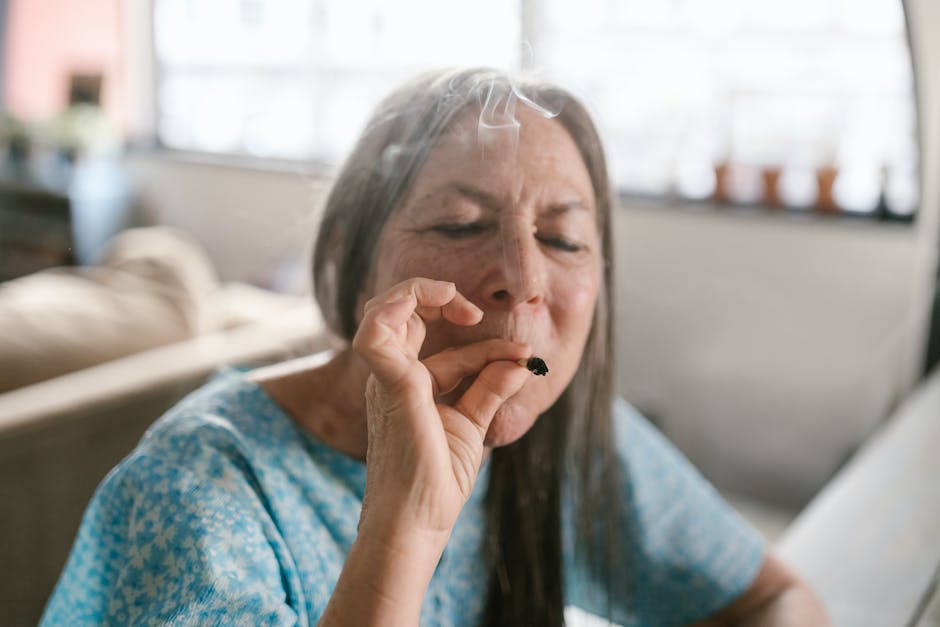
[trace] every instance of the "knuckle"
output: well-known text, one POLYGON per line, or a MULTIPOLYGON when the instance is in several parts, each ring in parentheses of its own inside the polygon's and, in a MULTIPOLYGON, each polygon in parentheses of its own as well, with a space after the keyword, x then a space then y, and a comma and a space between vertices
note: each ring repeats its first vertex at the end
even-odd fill
POLYGON ((377 335, 379 331, 373 327, 366 325, 361 325, 353 339, 351 345, 353 350, 357 353, 364 356, 368 356, 376 351, 376 344, 378 341, 377 335))
POLYGON ((380 304, 378 296, 371 298, 367 300, 363 307, 363 311, 364 315, 367 315, 373 310, 380 304))
POLYGON ((414 277, 409 279, 404 282, 404 286, 417 296, 422 286, 426 284, 427 280, 421 277, 414 277))
POLYGON ((458 412, 469 419, 477 428, 481 428, 481 422, 479 412, 473 407, 469 405, 466 398, 464 397, 458 399, 454 406, 458 412))

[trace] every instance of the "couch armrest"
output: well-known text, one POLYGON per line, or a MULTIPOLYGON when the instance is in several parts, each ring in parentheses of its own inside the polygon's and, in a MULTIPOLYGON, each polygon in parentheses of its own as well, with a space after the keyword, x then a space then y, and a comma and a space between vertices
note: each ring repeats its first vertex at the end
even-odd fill
POLYGON ((91 413, 100 408, 117 405, 136 395, 156 389, 180 386, 193 389, 216 369, 223 366, 269 363, 327 347, 321 318, 313 306, 295 307, 268 320, 199 336, 187 340, 141 352, 4 393, 0 397, 0 443, 25 431, 47 426, 52 422, 67 420, 91 413))
POLYGON ((0 503, 4 503, 0 524, 0 612, 7 625, 35 624, 65 562, 86 505, 105 474, 130 452, 148 426, 183 396, 203 383, 217 368, 227 365, 259 365, 324 349, 328 343, 320 317, 312 305, 295 308, 264 321, 160 347, 35 384, 0 395, 0 503))

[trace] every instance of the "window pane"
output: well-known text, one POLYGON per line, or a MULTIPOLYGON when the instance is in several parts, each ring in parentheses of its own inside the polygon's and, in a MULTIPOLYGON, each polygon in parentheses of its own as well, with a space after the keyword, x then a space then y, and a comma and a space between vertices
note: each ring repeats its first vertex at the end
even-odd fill
POLYGON ((402 81, 424 69, 452 65, 489 65, 510 70, 518 64, 520 23, 518 3, 495 0, 483 0, 473 3, 444 3, 427 0, 402 0, 395 2, 332 0, 155 0, 156 51, 160 73, 159 130, 161 141, 174 148, 292 158, 313 158, 335 164, 345 156, 377 101, 402 81))
POLYGON ((303 158, 309 154, 313 141, 311 108, 313 100, 310 83, 294 75, 278 76, 241 73, 211 73, 178 71, 169 74, 161 81, 159 126, 161 141, 168 147, 222 153, 240 153, 266 157, 303 158))
POLYGON ((295 68, 309 57, 310 27, 312 16, 312 4, 306 0, 155 0, 154 13, 155 44, 158 62, 161 67, 190 68, 199 67, 248 69, 254 67, 273 68, 295 68))
POLYGON ((912 210, 910 190, 916 188, 916 126, 912 73, 900 0, 632 0, 546 0, 540 20, 544 45, 535 49, 536 64, 546 68, 549 76, 578 89, 597 114, 607 143, 615 179, 623 188, 641 193, 708 197, 714 189, 716 168, 731 163, 757 177, 756 186, 741 184, 741 202, 758 202, 761 198, 761 170, 793 170, 783 179, 792 182, 819 168, 833 167, 840 173, 835 195, 845 211, 873 211, 883 190, 897 212, 912 210))
POLYGON ((340 162, 378 99, 407 77, 423 69, 451 65, 485 65, 517 70, 523 63, 577 91, 596 114, 608 147, 613 178, 623 190, 647 194, 678 194, 694 198, 709 198, 724 167, 733 170, 738 202, 759 202, 762 170, 777 171, 787 205, 806 207, 815 202, 815 171, 834 168, 840 178, 833 191, 845 210, 864 212, 887 200, 896 212, 911 212, 916 204, 917 173, 913 81, 900 0, 546 0, 539 2, 492 0, 456 3, 410 0, 155 0, 156 43, 160 74, 159 135, 167 145, 179 148, 340 162))

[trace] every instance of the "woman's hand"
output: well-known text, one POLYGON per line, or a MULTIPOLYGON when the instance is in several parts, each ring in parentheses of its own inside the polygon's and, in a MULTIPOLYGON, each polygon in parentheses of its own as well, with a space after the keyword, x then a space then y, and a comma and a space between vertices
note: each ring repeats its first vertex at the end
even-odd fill
POLYGON ((483 312, 457 291, 453 283, 417 278, 403 282, 366 303, 363 320, 353 341, 353 348, 372 368, 366 389, 369 435, 367 454, 367 483, 360 526, 389 539, 396 533, 429 537, 443 549, 459 513, 472 491, 483 458, 485 433, 495 413, 506 400, 520 390, 530 375, 526 369, 513 362, 530 356, 530 347, 497 338, 446 350, 420 361, 419 354, 426 332, 425 322, 442 319, 464 327, 479 324, 483 312), (464 377, 476 375, 476 379, 452 405, 439 402, 440 396, 455 389, 464 377))
POLYGON ((428 321, 442 320, 461 326, 476 325, 483 314, 450 283, 418 278, 400 283, 367 303, 352 347, 372 369, 366 387, 368 430, 367 477, 358 537, 351 548, 320 624, 325 626, 368 625, 417 625, 425 593, 457 518, 472 491, 482 459, 484 437, 497 409, 523 386, 530 373, 514 361, 530 356, 530 347, 499 339, 485 340, 419 359, 428 321), (442 402, 441 395, 454 396, 462 379, 476 375, 475 379, 453 403, 442 402))

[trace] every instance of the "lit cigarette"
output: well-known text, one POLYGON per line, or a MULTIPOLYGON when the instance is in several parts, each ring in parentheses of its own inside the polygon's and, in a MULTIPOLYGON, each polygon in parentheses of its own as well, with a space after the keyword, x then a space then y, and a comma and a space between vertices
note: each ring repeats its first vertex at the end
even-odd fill
POLYGON ((538 357, 532 357, 527 359, 521 359, 517 361, 518 365, 525 367, 535 375, 544 376, 549 372, 548 368, 544 360, 538 357))

